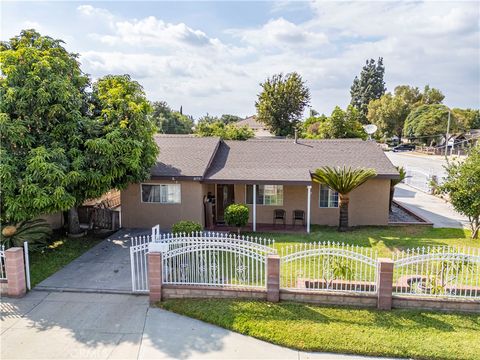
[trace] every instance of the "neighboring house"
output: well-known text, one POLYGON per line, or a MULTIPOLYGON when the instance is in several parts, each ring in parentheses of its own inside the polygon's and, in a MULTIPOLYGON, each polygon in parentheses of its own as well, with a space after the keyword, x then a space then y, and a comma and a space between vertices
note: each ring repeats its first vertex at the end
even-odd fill
POLYGON ((240 127, 247 126, 252 129, 255 135, 253 136, 256 138, 271 138, 275 137, 264 124, 256 120, 256 116, 251 116, 241 120, 240 120, 234 123, 234 125, 240 127))
POLYGON ((353 191, 350 197, 349 213, 351 225, 388 225, 390 179, 398 177, 398 172, 375 142, 356 139, 326 140, 300 140, 296 143, 290 139, 232 141, 224 141, 214 137, 196 137, 185 135, 156 135, 156 141, 160 149, 157 164, 151 171, 151 179, 140 184, 132 184, 121 192, 122 215, 122 226, 144 228, 160 224, 163 229, 167 229, 180 220, 192 220, 205 225, 213 221, 214 225, 223 223, 224 209, 231 203, 246 203, 250 209, 250 224, 272 224, 274 209, 284 209, 286 213, 286 224, 292 224, 293 210, 302 210, 305 215, 305 227, 308 232, 311 224, 337 225, 339 216, 338 194, 323 185, 312 182, 310 173, 322 166, 344 166, 374 168, 378 175, 353 191), (253 206, 254 188, 258 205, 253 206), (209 202, 215 206, 205 206, 209 202))

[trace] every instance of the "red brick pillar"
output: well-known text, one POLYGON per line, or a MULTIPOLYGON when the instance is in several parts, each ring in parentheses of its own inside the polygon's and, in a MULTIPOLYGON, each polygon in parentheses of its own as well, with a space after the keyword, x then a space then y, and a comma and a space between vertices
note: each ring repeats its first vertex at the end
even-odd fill
POLYGON ((153 304, 157 302, 162 300, 162 252, 150 252, 147 254, 148 264, 148 278, 149 292, 150 304, 153 304))
POLYGON ((274 302, 279 302, 280 280, 280 259, 279 255, 267 255, 267 262, 266 266, 267 270, 267 301, 274 302))
POLYGON ((377 281, 377 308, 383 310, 390 310, 392 307, 393 279, 393 273, 394 263, 392 259, 386 258, 379 258, 377 281))
POLYGON ((24 253, 23 248, 19 247, 14 247, 6 250, 5 253, 6 273, 7 279, 7 292, 8 296, 13 297, 21 297, 25 296, 26 292, 25 263, 24 265, 24 253))

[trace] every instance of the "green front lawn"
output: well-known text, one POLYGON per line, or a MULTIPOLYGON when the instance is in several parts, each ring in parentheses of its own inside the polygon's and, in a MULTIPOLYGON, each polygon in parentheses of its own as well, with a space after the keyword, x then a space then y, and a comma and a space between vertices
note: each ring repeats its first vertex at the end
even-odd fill
POLYGON ((455 246, 480 247, 480 239, 474 240, 470 239, 470 230, 447 228, 434 228, 418 226, 394 227, 366 227, 356 228, 347 232, 338 232, 334 227, 327 227, 313 226, 311 234, 299 233, 290 234, 270 233, 255 233, 250 235, 269 238, 275 240, 275 245, 277 249, 300 242, 337 242, 365 247, 370 247, 378 251, 379 257, 389 257, 393 251, 411 248, 444 245, 455 246))
POLYGON ((283 302, 278 304, 256 301, 180 299, 158 303, 159 307, 204 321, 247 335, 279 345, 305 351, 314 351, 397 357, 410 357, 416 359, 480 359, 480 314, 443 313, 423 311, 403 310, 382 311, 369 309, 340 308, 283 302))
POLYGON ((30 252, 29 256, 30 260, 30 266, 31 286, 32 288, 45 279, 56 272, 94 246, 104 240, 102 238, 91 236, 87 236, 83 238, 73 238, 63 237, 53 241, 46 249, 40 252, 30 252))

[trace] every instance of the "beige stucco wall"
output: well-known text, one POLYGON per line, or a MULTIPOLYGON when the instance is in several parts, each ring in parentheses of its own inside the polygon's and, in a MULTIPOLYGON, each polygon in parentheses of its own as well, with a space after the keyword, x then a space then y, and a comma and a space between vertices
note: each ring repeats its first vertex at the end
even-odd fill
MULTIPOLYGON (((146 228, 159 224, 163 229, 167 229, 180 220, 191 220, 204 224, 203 196, 209 191, 214 190, 214 186, 190 181, 180 181, 181 187, 181 204, 158 204, 141 202, 140 184, 132 184, 125 190, 121 192, 122 212, 122 226, 146 228)), ((349 217, 350 226, 369 225, 388 225, 388 217, 389 187, 390 179, 371 179, 350 194, 349 217)), ((287 213, 287 224, 291 224, 293 210, 297 209, 304 210, 307 214, 307 186, 286 186, 284 188, 284 206, 277 206, 257 205, 257 223, 272 224, 273 210, 277 208, 285 209, 287 213)), ((313 182, 311 200, 311 224, 334 226, 338 225, 339 213, 338 208, 319 208, 319 184, 313 182)), ((245 184, 235 184, 234 189, 235 203, 245 203, 245 184)), ((146 183, 176 183, 172 181, 152 181, 146 183)), ((252 205, 247 205, 250 209, 250 222, 253 221, 252 205)))
MULTIPOLYGON (((351 226, 368 225, 388 225, 388 212, 389 188, 390 180, 386 179, 372 179, 353 191, 350 195, 349 216, 349 222, 351 226)), ((268 224, 272 223, 273 215, 273 210, 278 208, 285 209, 287 213, 287 224, 291 224, 293 211, 297 209, 302 210, 307 214, 307 186, 284 186, 284 206, 257 205, 257 223, 263 223, 268 224)), ((311 205, 311 224, 334 226, 338 225, 339 217, 339 208, 319 208, 319 184, 313 182, 312 186, 311 205)), ((235 185, 235 202, 240 203, 245 203, 245 185, 235 185)), ((250 222, 253 222, 252 205, 247 205, 250 209, 250 222)))
POLYGON ((158 224, 164 229, 169 229, 172 225, 181 220, 189 220, 204 224, 203 196, 207 186, 197 182, 185 181, 150 180, 145 182, 149 184, 162 184, 179 183, 181 186, 181 204, 175 204, 141 203, 141 195, 140 184, 132 184, 126 189, 121 192, 121 207, 122 227, 133 228, 148 228, 158 224))

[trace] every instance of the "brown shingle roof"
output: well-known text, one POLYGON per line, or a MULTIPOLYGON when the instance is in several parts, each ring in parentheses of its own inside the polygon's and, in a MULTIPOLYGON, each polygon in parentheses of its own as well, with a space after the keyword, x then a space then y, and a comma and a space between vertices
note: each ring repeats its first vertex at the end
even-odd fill
POLYGON ((343 166, 372 168, 376 170, 379 177, 399 177, 396 169, 375 142, 357 139, 317 140, 308 140, 300 139, 296 145, 292 139, 268 140, 226 141, 221 143, 205 177, 209 181, 219 181, 268 182, 273 183, 280 182, 307 183, 311 182, 310 173, 322 166, 343 166))
POLYGON ((157 165, 152 168, 151 173, 152 177, 203 177, 214 155, 220 140, 218 137, 197 137, 190 135, 156 135, 155 139, 160 151, 157 160, 157 165))

